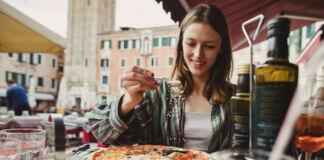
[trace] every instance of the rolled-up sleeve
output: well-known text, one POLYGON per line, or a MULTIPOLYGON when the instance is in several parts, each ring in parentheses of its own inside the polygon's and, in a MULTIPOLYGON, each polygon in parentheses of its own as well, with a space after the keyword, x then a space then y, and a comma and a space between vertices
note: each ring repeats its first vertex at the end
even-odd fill
POLYGON ((128 121, 126 122, 123 121, 118 114, 118 108, 123 96, 119 96, 117 100, 110 104, 105 106, 99 106, 93 109, 88 117, 91 130, 93 134, 99 142, 103 143, 104 144, 113 144, 128 128, 128 124, 130 124, 133 120, 134 114, 129 114, 128 121))

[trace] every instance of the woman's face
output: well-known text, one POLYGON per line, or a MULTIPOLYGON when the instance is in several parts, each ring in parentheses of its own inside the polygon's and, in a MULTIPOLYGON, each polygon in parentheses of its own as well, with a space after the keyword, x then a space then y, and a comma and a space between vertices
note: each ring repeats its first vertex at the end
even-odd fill
POLYGON ((188 26, 184 31, 183 36, 183 42, 182 40, 184 59, 190 71, 194 77, 207 78, 209 75, 209 70, 215 62, 220 50, 221 46, 221 41, 222 41, 221 37, 209 24, 201 23, 193 23, 188 26))

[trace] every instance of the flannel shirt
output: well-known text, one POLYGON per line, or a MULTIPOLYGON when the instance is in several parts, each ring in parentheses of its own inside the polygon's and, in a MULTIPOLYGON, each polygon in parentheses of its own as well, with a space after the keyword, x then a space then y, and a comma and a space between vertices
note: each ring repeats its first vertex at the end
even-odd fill
MULTIPOLYGON (((146 91, 143 95, 143 99, 141 103, 137 105, 134 109, 125 116, 121 117, 118 113, 118 108, 122 99, 123 95, 119 97, 113 102, 107 105, 102 105, 97 107, 92 110, 89 116, 89 122, 92 133, 96 137, 98 141, 106 145, 120 145, 143 144, 165 145, 170 146, 183 147, 184 143, 184 112, 180 102, 175 102, 170 98, 173 94, 167 84, 167 80, 162 80, 159 87, 153 91, 146 91), (180 105, 173 105, 177 103, 180 105)), ((213 105, 211 115, 211 119, 213 131, 213 135, 208 147, 208 152, 213 152, 229 147, 230 121, 230 96, 224 103, 212 100, 209 102, 213 105)))

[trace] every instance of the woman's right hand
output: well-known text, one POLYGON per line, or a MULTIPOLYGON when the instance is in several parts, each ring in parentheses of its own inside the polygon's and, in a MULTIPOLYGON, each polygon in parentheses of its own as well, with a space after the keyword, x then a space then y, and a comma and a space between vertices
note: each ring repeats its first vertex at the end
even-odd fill
POLYGON ((121 77, 121 81, 126 92, 125 96, 123 98, 121 105, 119 109, 120 114, 124 115, 128 113, 130 111, 138 104, 142 101, 144 91, 148 90, 152 90, 156 89, 159 85, 155 80, 153 77, 154 77, 154 73, 148 70, 135 66, 134 65, 131 69, 124 72, 122 76, 121 77))

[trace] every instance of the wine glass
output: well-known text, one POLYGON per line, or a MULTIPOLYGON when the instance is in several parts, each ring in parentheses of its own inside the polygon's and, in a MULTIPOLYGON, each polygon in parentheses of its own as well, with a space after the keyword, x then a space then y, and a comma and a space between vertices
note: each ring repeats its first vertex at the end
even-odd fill
POLYGON ((310 160, 313 152, 316 152, 323 148, 324 148, 324 90, 324 86, 320 86, 323 80, 317 77, 306 77, 299 79, 302 81, 306 81, 306 83, 310 83, 310 85, 306 86, 306 90, 304 90, 305 94, 310 93, 310 96, 305 96, 308 97, 303 104, 301 114, 298 119, 295 126, 295 142, 296 146, 303 150, 305 153, 305 159, 310 160))
POLYGON ((42 158, 43 150, 45 147, 46 130, 27 128, 18 128, 16 129, 5 129, 0 131, 0 137, 11 138, 15 138, 20 140, 21 142, 21 158, 24 160, 33 160, 38 158, 42 158))
POLYGON ((18 139, 12 138, 8 138, 0 137, 0 160, 20 160, 21 158, 21 141, 18 139))

